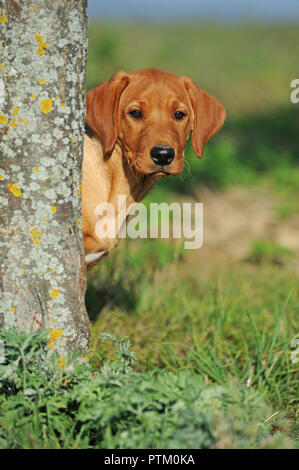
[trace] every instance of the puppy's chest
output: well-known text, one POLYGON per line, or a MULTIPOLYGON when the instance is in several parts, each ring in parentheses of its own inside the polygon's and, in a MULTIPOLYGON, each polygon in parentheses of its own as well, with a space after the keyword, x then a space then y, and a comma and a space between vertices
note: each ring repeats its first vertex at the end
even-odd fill
POLYGON ((126 223, 130 211, 132 211, 136 204, 135 202, 131 202, 125 195, 119 194, 117 197, 119 203, 115 204, 107 203, 99 204, 96 209, 97 218, 95 228, 96 237, 100 242, 101 250, 105 251, 109 251, 115 247, 124 236, 126 223))

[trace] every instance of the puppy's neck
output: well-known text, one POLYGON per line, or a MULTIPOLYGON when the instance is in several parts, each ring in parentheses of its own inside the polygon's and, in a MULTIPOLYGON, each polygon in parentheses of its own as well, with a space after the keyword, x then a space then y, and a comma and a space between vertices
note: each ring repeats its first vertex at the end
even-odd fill
POLYGON ((94 133, 93 135, 87 134, 85 138, 93 148, 97 155, 97 159, 101 172, 105 179, 106 192, 105 202, 111 203, 115 206, 117 202, 118 195, 125 195, 127 198, 127 205, 136 202, 140 202, 148 193, 153 186, 154 186, 155 180, 151 175, 145 175, 137 172, 132 164, 130 164, 124 155, 124 150, 120 141, 117 141, 112 153, 109 158, 105 158, 102 145, 100 140, 94 133))

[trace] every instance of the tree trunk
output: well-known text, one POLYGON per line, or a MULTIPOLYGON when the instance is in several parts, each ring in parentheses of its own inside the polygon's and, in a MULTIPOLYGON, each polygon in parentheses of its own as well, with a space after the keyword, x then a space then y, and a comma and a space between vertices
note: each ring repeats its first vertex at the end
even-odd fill
POLYGON ((85 71, 87 40, 87 0, 0 0, 1 53, 0 66, 0 287, 0 327, 6 329, 15 326, 20 330, 45 328, 49 330, 49 350, 64 351, 87 350, 89 337, 89 323, 84 300, 86 284, 81 228, 81 168, 82 164, 85 106, 85 71))

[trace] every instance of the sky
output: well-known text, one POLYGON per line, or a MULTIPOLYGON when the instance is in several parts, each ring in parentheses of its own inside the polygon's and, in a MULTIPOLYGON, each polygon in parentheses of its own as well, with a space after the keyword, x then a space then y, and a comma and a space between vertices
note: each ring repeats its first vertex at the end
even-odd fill
POLYGON ((299 0, 88 0, 88 8, 90 21, 94 18, 103 19, 127 20, 137 18, 158 21, 185 19, 215 18, 218 19, 231 20, 242 19, 248 17, 266 20, 282 20, 286 21, 290 20, 299 19, 299 0))

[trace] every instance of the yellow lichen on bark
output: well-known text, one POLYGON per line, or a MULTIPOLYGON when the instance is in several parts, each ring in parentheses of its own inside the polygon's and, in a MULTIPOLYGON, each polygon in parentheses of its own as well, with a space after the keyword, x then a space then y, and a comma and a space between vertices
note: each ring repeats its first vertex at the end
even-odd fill
POLYGON ((17 184, 13 184, 9 189, 9 190, 14 196, 18 197, 22 194, 20 189, 17 184))
POLYGON ((54 288, 53 290, 52 288, 52 293, 48 295, 52 298, 56 298, 57 297, 59 293, 58 289, 54 288))
POLYGON ((63 331, 61 330, 54 329, 50 331, 50 337, 48 345, 50 349, 53 349, 55 342, 58 338, 62 336, 63 331))
POLYGON ((0 22, 4 24, 7 22, 7 16, 5 12, 6 11, 2 11, 2 15, 0 17, 0 22))
POLYGON ((30 230, 30 234, 35 238, 37 238, 41 236, 41 233, 39 232, 34 231, 36 230, 30 230))
POLYGON ((26 125, 26 127, 29 123, 29 122, 19 117, 18 116, 18 121, 19 121, 26 125))
POLYGON ((0 114, 0 124, 5 124, 7 123, 7 119, 6 116, 1 113, 0 114))
POLYGON ((45 49, 49 47, 49 45, 45 42, 44 41, 44 36, 42 36, 38 33, 35 34, 35 39, 38 45, 38 49, 37 53, 40 55, 45 55, 45 49))
POLYGON ((41 100, 40 105, 41 111, 46 114, 50 112, 52 108, 53 104, 53 103, 51 99, 43 99, 45 100, 41 100))

